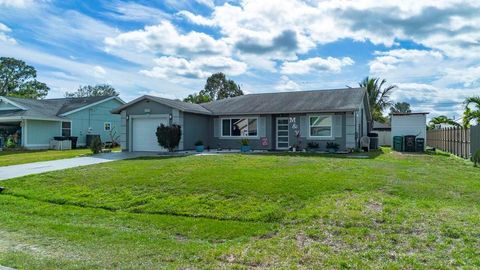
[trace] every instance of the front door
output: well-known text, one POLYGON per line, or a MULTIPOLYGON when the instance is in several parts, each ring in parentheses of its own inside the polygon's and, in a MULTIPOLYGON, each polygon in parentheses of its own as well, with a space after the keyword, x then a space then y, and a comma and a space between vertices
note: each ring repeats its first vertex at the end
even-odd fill
POLYGON ((287 117, 278 117, 280 118, 276 118, 276 149, 281 150, 285 150, 289 149, 289 122, 287 117))

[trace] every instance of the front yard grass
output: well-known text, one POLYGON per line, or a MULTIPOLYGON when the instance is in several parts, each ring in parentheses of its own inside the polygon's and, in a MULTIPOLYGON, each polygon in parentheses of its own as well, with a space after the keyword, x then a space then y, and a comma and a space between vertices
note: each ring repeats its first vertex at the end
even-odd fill
POLYGON ((4 150, 6 151, 0 151, 0 166, 5 166, 22 164, 43 161, 55 160, 59 159, 70 158, 92 154, 90 149, 75 149, 73 150, 66 150, 62 151, 52 150, 35 150, 13 151, 4 150))
POLYGON ((369 159, 297 154, 228 155, 149 158, 119 161, 9 180, 1 183, 6 188, 0 196, 0 265, 30 269, 151 268, 283 268, 362 269, 366 268, 423 269, 479 268, 480 262, 480 170, 456 158, 437 155, 406 155, 387 152, 369 159))

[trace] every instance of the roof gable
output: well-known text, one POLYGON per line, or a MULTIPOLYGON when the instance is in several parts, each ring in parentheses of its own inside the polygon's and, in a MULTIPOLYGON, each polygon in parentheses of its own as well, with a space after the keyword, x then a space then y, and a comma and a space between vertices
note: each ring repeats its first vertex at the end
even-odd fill
POLYGON ((0 110, 4 111, 7 110, 24 110, 26 109, 22 106, 12 101, 6 97, 0 97, 0 110))
POLYGON ((83 109, 89 106, 95 105, 115 98, 122 102, 118 97, 104 96, 100 97, 76 98, 69 98, 47 99, 39 100, 23 98, 11 97, 6 98, 1 96, 2 99, 6 99, 22 108, 22 110, 12 111, 0 111, 0 117, 19 117, 35 119, 63 120, 62 116, 69 114, 69 113, 83 109))
POLYGON ((189 103, 178 100, 174 100, 165 98, 157 97, 146 95, 144 95, 115 109, 111 112, 118 114, 123 110, 139 102, 144 100, 148 100, 180 110, 180 111, 194 113, 210 115, 212 113, 206 109, 202 106, 198 104, 189 103))
POLYGON ((74 98, 69 98, 65 99, 65 103, 64 104, 57 114, 61 116, 65 116, 79 111, 84 109, 89 108, 114 99, 118 101, 122 104, 126 103, 118 97, 116 96, 98 96, 96 97, 74 98))

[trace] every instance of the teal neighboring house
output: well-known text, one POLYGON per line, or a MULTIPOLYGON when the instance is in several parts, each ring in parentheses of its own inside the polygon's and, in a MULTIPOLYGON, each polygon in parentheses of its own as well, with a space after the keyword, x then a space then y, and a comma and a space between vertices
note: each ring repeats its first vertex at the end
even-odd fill
POLYGON ((45 149, 49 148, 54 137, 78 137, 77 142, 77 146, 86 146, 87 134, 100 135, 102 142, 111 141, 110 133, 113 129, 120 135, 120 116, 111 113, 112 110, 126 103, 116 96, 108 96, 77 98, 69 98, 47 99, 39 100, 11 97, 6 97, 0 96, 0 146, 4 145, 8 141, 14 141, 17 146, 21 146, 30 149, 45 149))

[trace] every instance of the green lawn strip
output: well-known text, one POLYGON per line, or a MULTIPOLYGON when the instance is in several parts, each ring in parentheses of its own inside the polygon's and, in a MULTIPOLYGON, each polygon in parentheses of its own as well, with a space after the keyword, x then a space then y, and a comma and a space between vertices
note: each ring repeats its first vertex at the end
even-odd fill
POLYGON ((51 258, 59 258, 59 267, 64 263, 72 266, 84 260, 82 264, 106 267, 116 267, 115 263, 133 266, 141 258, 152 265, 179 261, 189 264, 202 262, 209 250, 220 248, 225 245, 244 242, 253 237, 258 237, 276 230, 276 224, 253 222, 221 221, 209 219, 117 212, 72 206, 50 204, 6 195, 0 195, 0 208, 5 210, 0 213, 0 227, 4 249, 0 251, 0 264, 19 267, 23 258, 29 254, 39 255, 39 267, 52 263, 51 258), (13 243, 5 249, 5 241, 13 243))
POLYGON ((21 151, 0 151, 0 166, 5 166, 22 164, 43 161, 55 160, 59 159, 70 158, 81 156, 90 155, 92 152, 88 149, 78 149, 74 150, 67 150, 63 151, 49 150, 43 150, 21 151))
POLYGON ((352 160, 349 167, 342 166, 343 159, 337 159, 332 162, 327 158, 310 157, 240 156, 229 155, 213 157, 187 157, 164 159, 150 159, 130 160, 79 168, 10 180, 5 185, 9 194, 53 202, 147 213, 165 213, 192 216, 200 216, 223 219, 243 220, 278 221, 289 212, 299 209, 308 199, 321 193, 334 191, 339 192, 349 188, 365 190, 380 186, 382 182, 373 176, 375 171, 383 168, 373 168, 363 167, 360 160, 352 160), (355 170, 362 170, 366 178, 360 186, 356 184, 358 176, 355 170))
POLYGON ((369 159, 301 154, 197 156, 166 158, 146 158, 114 162, 9 180, 2 183, 6 188, 0 199, 0 226, 1 233, 12 245, 0 244, 0 264, 22 268, 173 268, 284 268, 359 269, 367 268, 386 269, 444 269, 480 266, 480 170, 458 159, 439 155, 406 155, 386 151, 369 159), (43 248, 47 255, 34 257, 43 248), (58 265, 52 267, 52 258, 58 258, 58 265), (18 245, 37 248, 11 248, 18 245))
POLYGON ((262 241, 251 241, 241 246, 232 247, 225 256, 233 263, 252 267, 279 268, 289 268, 303 266, 309 268, 334 269, 383 269, 387 268, 400 269, 410 268, 421 269, 449 269, 457 267, 480 267, 480 259, 478 250, 480 229, 477 225, 480 220, 480 210, 478 206, 447 204, 438 201, 430 202, 413 202, 380 192, 358 194, 350 192, 325 197, 310 205, 311 208, 317 208, 317 215, 312 217, 309 222, 289 225, 273 237, 262 241))
POLYGON ((401 194, 414 198, 428 196, 443 199, 460 197, 474 199, 480 195, 480 182, 470 180, 478 175, 478 170, 458 163, 459 168, 465 167, 462 174, 450 169, 451 163, 456 161, 434 156, 423 156, 411 159, 390 155, 390 159, 355 159, 291 156, 250 156, 232 155, 205 157, 192 156, 188 157, 128 160, 79 168, 10 180, 5 183, 6 193, 61 204, 67 204, 144 213, 153 213, 203 217, 231 220, 260 221, 279 221, 292 212, 302 209, 309 200, 319 195, 349 191, 368 191, 383 188, 390 192, 401 194))

